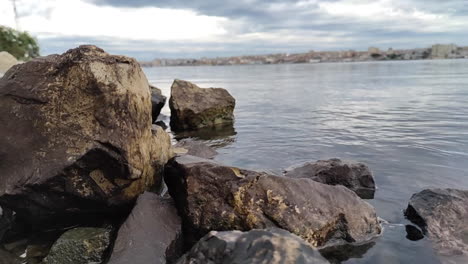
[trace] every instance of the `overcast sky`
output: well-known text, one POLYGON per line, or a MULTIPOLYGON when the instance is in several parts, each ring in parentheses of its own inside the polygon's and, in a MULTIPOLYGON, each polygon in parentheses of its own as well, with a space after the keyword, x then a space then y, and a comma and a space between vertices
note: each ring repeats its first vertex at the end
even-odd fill
MULTIPOLYGON (((160 57, 174 58, 226 56, 248 54, 259 54, 283 52, 302 52, 310 50, 338 50, 351 49, 364 50, 371 46, 383 48, 404 48, 427 47, 435 43, 455 43, 459 45, 468 45, 468 0, 246 0, 98 0, 17 0, 20 29, 28 31, 38 38, 42 54, 60 53, 81 44, 96 44, 109 52, 128 55, 142 60, 160 57)), ((15 27, 14 13, 11 0, 0 0, 0 25, 15 27)))

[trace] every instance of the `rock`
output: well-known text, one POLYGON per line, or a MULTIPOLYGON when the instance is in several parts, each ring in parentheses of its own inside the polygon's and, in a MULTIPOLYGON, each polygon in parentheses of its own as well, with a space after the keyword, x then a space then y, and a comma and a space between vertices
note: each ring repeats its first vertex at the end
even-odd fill
POLYGON ((449 256, 454 255, 464 255, 468 257, 468 191, 452 189, 427 189, 413 195, 405 212, 406 217, 411 221, 419 226, 432 242, 436 251, 441 255, 449 256))
POLYGON ((183 139, 176 143, 174 146, 176 150, 175 149, 176 153, 178 150, 179 154, 186 154, 203 158, 208 159, 213 159, 218 153, 217 151, 205 144, 204 143, 188 139, 183 139))
POLYGON ((375 184, 373 176, 369 168, 363 163, 352 161, 345 161, 338 159, 332 159, 328 160, 320 160, 316 162, 310 162, 290 170, 286 171, 285 176, 293 178, 308 178, 318 182, 330 185, 342 185, 355 192, 359 196, 364 199, 373 199, 375 191, 375 184))
POLYGON ((139 197, 135 206, 130 215, 120 229, 115 244, 109 263, 109 264, 144 263, 166 263, 166 258, 168 263, 173 263, 182 255, 183 241, 181 226, 181 221, 173 204, 172 198, 166 199, 152 193, 146 192, 139 197))
POLYGON ((94 228, 84 227, 82 228, 76 228, 66 232, 55 242, 46 258, 43 260, 44 264, 78 264, 101 263, 104 261, 103 254, 109 245, 111 233, 109 229, 101 228, 94 228))
POLYGON ((128 57, 110 55, 95 46, 80 46, 61 55, 52 55, 13 66, 0 81, 0 122, 2 126, 0 138, 0 204, 6 205, 15 211, 18 217, 26 221, 57 222, 57 215, 115 212, 128 208, 138 195, 156 182, 161 182, 161 174, 157 172, 166 162, 170 152, 170 138, 163 130, 151 130, 151 102, 147 79, 136 61, 128 57))
POLYGON ((13 211, 7 208, 4 208, 0 207, 0 243, 3 239, 3 237, 7 231, 11 228, 13 224, 15 219, 15 215, 13 211))
POLYGON ((262 264, 260 263, 279 264, 285 263, 292 264, 301 264, 312 263, 317 264, 329 262, 321 256, 317 250, 312 248, 300 238, 284 230, 273 228, 268 230, 252 230, 248 232, 233 231, 223 232, 212 231, 204 237, 185 255, 176 263, 181 264, 202 264, 206 263, 215 264, 262 264))
POLYGON ((151 94, 152 114, 152 123, 154 123, 157 119, 161 111, 165 104, 167 98, 166 97, 162 95, 162 91, 158 88, 154 86, 150 85, 151 94))
POLYGON ((380 234, 381 228, 373 207, 359 198, 356 194, 342 186, 332 186, 323 184, 307 179, 294 179, 219 165, 212 161, 188 155, 172 158, 165 167, 165 181, 171 195, 174 199, 184 221, 184 227, 189 240, 198 239, 212 230, 220 231, 261 229, 271 227, 278 227, 289 231, 301 237, 311 245, 317 247, 356 242, 363 243, 380 234))
POLYGON ((420 240, 424 238, 424 236, 421 230, 420 230, 416 227, 412 225, 407 225, 405 226, 406 234, 407 232, 406 238, 412 241, 416 241, 420 240))
POLYGON ((0 77, 5 73, 13 66, 18 63, 17 59, 12 55, 9 53, 5 51, 0 51, 0 77))
POLYGON ((164 130, 166 130, 168 128, 165 122, 161 120, 159 121, 154 122, 154 125, 156 125, 160 127, 164 130))
POLYGON ((171 89, 171 96, 169 101, 169 105, 171 110, 171 122, 170 120, 171 129, 175 131, 188 130, 195 130, 204 127, 211 127, 228 123, 232 123, 234 119, 233 112, 235 105, 235 100, 225 89, 219 88, 211 88, 203 89, 192 83, 185 81, 176 79, 173 83, 171 89))
POLYGON ((22 264, 23 262, 21 259, 10 253, 0 248, 0 264, 22 264))

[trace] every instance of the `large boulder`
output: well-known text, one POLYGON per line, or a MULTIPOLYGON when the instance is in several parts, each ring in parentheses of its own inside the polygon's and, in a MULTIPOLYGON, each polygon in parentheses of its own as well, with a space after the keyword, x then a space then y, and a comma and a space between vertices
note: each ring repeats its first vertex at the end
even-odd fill
POLYGON ((9 53, 5 51, 0 51, 0 78, 6 72, 13 66, 18 63, 17 59, 12 55, 9 53))
POLYGON ((105 228, 100 228, 82 227, 70 230, 64 233, 53 245, 48 255, 43 261, 44 264, 78 264, 101 263, 104 261, 104 254, 109 245, 110 241, 111 231, 105 228))
POLYGON ((147 192, 139 197, 135 206, 128 218, 119 230, 109 264, 144 263, 174 263, 181 255, 183 248, 183 238, 182 234, 181 221, 174 206, 172 199, 162 198, 155 194, 147 192))
POLYGON ((160 171, 170 155, 170 137, 161 129, 151 130, 151 97, 146 78, 137 61, 127 57, 110 55, 95 46, 80 46, 61 55, 52 55, 13 66, 0 81, 0 122, 2 126, 0 132, 0 203, 14 210, 18 217, 26 221, 56 220, 57 215, 71 215, 93 212, 101 213, 112 212, 131 204, 137 196, 155 183, 161 181, 160 171))
POLYGON ((233 231, 221 232, 212 231, 204 237, 185 255, 176 263, 181 264, 202 264, 206 263, 215 264, 281 264, 285 263, 292 264, 304 264, 311 263, 315 264, 330 263, 323 258, 317 250, 312 248, 304 241, 298 237, 284 230, 273 228, 268 230, 252 230, 248 232, 233 231))
POLYGON ((463 255, 468 262, 468 191, 464 190, 448 189, 427 189, 413 195, 405 212, 408 219, 419 226, 430 239, 436 250, 440 255, 447 256, 463 255))
POLYGON ((209 88, 203 89, 190 82, 176 79, 173 83, 171 89, 171 96, 169 101, 169 105, 171 110, 171 122, 170 120, 171 129, 175 131, 188 130, 195 130, 204 127, 211 127, 226 124, 232 124, 234 117, 233 113, 235 105, 235 100, 225 89, 219 88, 209 88))
POLYGON ((286 171, 285 176, 293 178, 308 178, 318 182, 330 185, 342 185, 353 191, 362 198, 367 199, 371 199, 374 197, 375 189, 375 184, 373 176, 368 166, 362 163, 353 161, 346 161, 338 159, 331 159, 329 160, 320 160, 316 162, 309 162, 302 165, 286 171))
POLYGON ((232 230, 246 230, 276 227, 287 230, 301 237, 311 245, 315 247, 357 242, 363 243, 380 234, 381 228, 373 207, 361 199, 353 192, 342 186, 332 186, 323 184, 307 179, 295 179, 277 176, 220 165, 212 161, 188 155, 183 155, 172 159, 165 167, 165 181, 183 219, 187 236, 191 241, 196 240, 213 230, 221 231, 232 230))
POLYGON ((163 95, 162 96, 162 91, 158 88, 154 86, 150 85, 151 96, 152 110, 152 123, 154 123, 157 119, 161 111, 165 104, 167 98, 163 95))

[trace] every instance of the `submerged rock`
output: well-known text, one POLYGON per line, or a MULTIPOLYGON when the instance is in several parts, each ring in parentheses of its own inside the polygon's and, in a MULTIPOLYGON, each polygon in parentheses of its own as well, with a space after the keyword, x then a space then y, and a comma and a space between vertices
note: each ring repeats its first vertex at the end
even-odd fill
POLYGON ((171 129, 175 131, 188 130, 193 130, 205 127, 211 127, 228 123, 232 123, 234 119, 233 113, 235 105, 235 100, 225 89, 219 88, 209 88, 203 89, 192 83, 185 81, 176 79, 172 85, 171 90, 171 96, 169 101, 169 105, 171 110, 171 122, 170 120, 171 129))
POLYGON ((128 205, 141 193, 156 182, 161 181, 161 175, 157 169, 166 163, 170 147, 170 140, 163 130, 156 133, 151 131, 151 102, 148 82, 138 63, 133 59, 121 56, 113 56, 94 46, 80 46, 61 55, 51 55, 14 66, 0 81, 0 122, 2 126, 0 133, 0 204, 5 205, 16 211, 18 217, 25 221, 51 223, 48 219, 56 219, 56 215, 71 214, 114 212, 128 205))
POLYGON ((176 151, 179 151, 180 154, 186 154, 203 158, 208 159, 213 159, 218 153, 217 151, 205 144, 201 142, 188 139, 183 139, 176 143, 174 147, 175 147, 176 151))
POLYGON ((427 189, 413 195, 405 212, 406 217, 411 221, 419 226, 432 242, 437 252, 442 255, 449 256, 464 255, 468 261, 468 191, 452 189, 427 189))
POLYGON ((332 186, 323 184, 307 179, 294 179, 219 165, 212 161, 188 155, 173 158, 165 167, 165 181, 184 221, 187 234, 196 240, 213 230, 223 231, 228 230, 246 230, 276 227, 287 230, 301 237, 315 248, 337 244, 358 242, 363 243, 380 234, 381 228, 373 207, 359 198, 356 194, 342 186, 332 186))
POLYGON ((5 51, 0 51, 0 78, 5 73, 13 66, 18 63, 17 59, 12 55, 9 53, 5 51))
POLYGON ((150 85, 151 94, 152 112, 152 123, 154 123, 157 119, 161 111, 165 104, 167 98, 163 95, 162 96, 162 91, 158 88, 154 86, 150 85))
POLYGON ((312 248, 304 241, 298 237, 284 230, 273 228, 268 230, 252 230, 248 232, 233 231, 221 232, 212 231, 204 237, 185 255, 176 263, 181 264, 202 264, 206 263, 215 264, 281 264, 285 263, 292 264, 305 264, 312 263, 316 264, 329 263, 326 259, 323 258, 317 250, 312 248))
POLYGON ((79 264, 102 263, 104 259, 104 253, 109 245, 111 232, 109 229, 101 228, 93 228, 86 227, 82 228, 75 228, 64 233, 53 245, 48 255, 43 261, 44 264, 79 264))
POLYGON ((181 227, 181 221, 174 206, 172 199, 162 198, 155 194, 147 192, 141 195, 138 199, 134 209, 120 229, 116 240, 109 264, 146 263, 173 263, 182 255, 183 243, 183 239, 181 227))
POLYGON ((355 192, 359 196, 364 199, 373 199, 375 191, 375 184, 373 176, 368 166, 362 163, 353 161, 345 161, 338 159, 332 159, 328 160, 320 160, 316 162, 310 162, 290 170, 286 171, 285 176, 293 178, 308 178, 318 182, 330 185, 342 185, 355 192))

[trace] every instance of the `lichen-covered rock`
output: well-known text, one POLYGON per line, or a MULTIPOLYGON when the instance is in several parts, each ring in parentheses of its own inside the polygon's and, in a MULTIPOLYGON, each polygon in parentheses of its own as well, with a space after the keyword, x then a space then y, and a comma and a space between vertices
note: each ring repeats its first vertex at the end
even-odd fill
POLYGON ((440 255, 450 256, 461 255, 468 261, 468 190, 444 189, 427 189, 413 195, 410 200, 408 207, 405 212, 408 219, 419 226, 432 242, 433 246, 440 255))
POLYGON ((181 221, 174 206, 172 199, 163 198, 153 193, 146 192, 139 197, 135 206, 130 215, 120 229, 117 236, 109 264, 146 263, 174 263, 181 255, 183 248, 183 238, 182 234, 181 221))
POLYGON ((363 243, 380 234, 381 228, 373 207, 361 199, 353 192, 342 186, 332 186, 323 184, 307 179, 294 179, 219 165, 212 161, 188 155, 183 155, 172 159, 165 167, 165 181, 184 221, 187 234, 192 235, 191 239, 198 239, 212 230, 222 231, 229 230, 244 230, 278 227, 289 231, 301 237, 315 248, 337 244, 358 242, 363 243))
POLYGON ((209 88, 203 89, 190 82, 176 79, 173 83, 171 89, 171 96, 169 101, 169 105, 171 110, 171 122, 170 120, 171 129, 175 131, 188 130, 193 130, 205 127, 211 127, 228 123, 232 123, 234 119, 233 113, 235 105, 235 100, 225 89, 219 88, 209 88))
POLYGON ((13 66, 0 81, 0 122, 2 126, 0 133, 0 202, 16 211, 18 217, 26 221, 46 221, 58 215, 92 212, 113 212, 128 205, 142 192, 162 178, 157 169, 166 162, 170 148, 169 138, 164 131, 151 131, 151 97, 147 80, 138 63, 133 59, 121 56, 113 56, 94 46, 80 46, 61 55, 52 55, 13 66))
POLYGON ((286 171, 285 176, 293 178, 308 178, 318 182, 330 185, 342 185, 353 191, 362 198, 367 199, 373 199, 375 191, 375 184, 373 176, 368 166, 362 163, 353 161, 345 161, 338 159, 332 159, 328 160, 320 160, 316 162, 309 162, 305 164, 286 171))
POLYGON ((53 245, 47 257, 43 260, 44 264, 78 264, 101 263, 103 262, 104 252, 108 247, 110 242, 111 230, 104 228, 96 228, 85 227, 81 228, 75 228, 64 233, 53 245))
POLYGON ((189 139, 183 139, 178 142, 174 145, 175 151, 179 154, 185 154, 199 157, 207 159, 213 159, 218 153, 218 152, 209 146, 201 142, 189 139))
POLYGON ((18 63, 17 59, 12 55, 9 53, 5 51, 0 51, 0 78, 6 72, 13 66, 18 63))
POLYGON ((312 248, 304 241, 298 237, 284 230, 273 228, 268 230, 252 230, 248 232, 233 231, 221 232, 212 231, 204 237, 186 254, 176 263, 181 264, 203 264, 207 263, 214 264, 280 264, 286 263, 291 264, 319 264, 330 263, 323 258, 317 250, 312 248))
POLYGON ((158 88, 154 86, 150 85, 151 94, 152 112, 152 123, 154 123, 157 119, 161 111, 165 104, 167 98, 163 95, 162 96, 162 91, 158 88))

